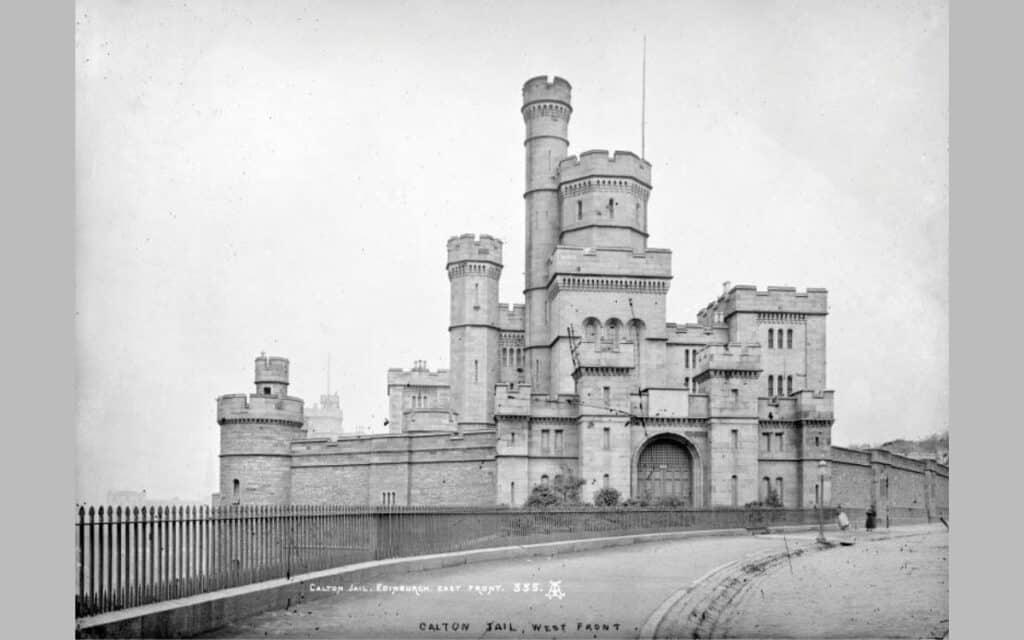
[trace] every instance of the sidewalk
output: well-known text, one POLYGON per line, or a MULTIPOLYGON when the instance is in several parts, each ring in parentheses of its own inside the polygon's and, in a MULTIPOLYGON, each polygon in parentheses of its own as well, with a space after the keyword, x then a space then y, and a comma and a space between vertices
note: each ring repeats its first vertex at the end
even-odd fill
MULTIPOLYGON (((853 533, 854 545, 807 553, 786 562, 776 564, 763 574, 755 575, 724 609, 712 632, 715 637, 743 638, 942 638, 948 633, 948 531, 940 524, 853 533)), ((828 537, 833 540, 841 535, 832 532, 828 537)))

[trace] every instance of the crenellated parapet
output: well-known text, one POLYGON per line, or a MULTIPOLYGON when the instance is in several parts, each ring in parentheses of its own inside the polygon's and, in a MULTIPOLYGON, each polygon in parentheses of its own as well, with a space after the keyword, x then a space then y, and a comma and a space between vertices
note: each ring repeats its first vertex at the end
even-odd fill
POLYGON ((630 151, 589 150, 577 156, 570 156, 562 160, 558 165, 561 187, 564 188, 579 181, 590 180, 590 188, 612 189, 629 187, 630 185, 619 181, 634 181, 649 189, 651 188, 651 164, 630 151))
POLYGON ((499 316, 499 328, 503 331, 524 331, 525 325, 525 305, 520 303, 515 304, 507 303, 501 303, 498 310, 499 316))
POLYGON ((760 375, 761 369, 761 349, 760 344, 730 343, 721 345, 709 345, 698 352, 695 380, 700 381, 720 375, 756 377, 760 375))
POLYGON ((428 370, 425 361, 417 361, 417 365, 411 369, 391 368, 387 370, 387 383, 389 387, 396 386, 439 387, 449 387, 449 373, 448 369, 428 370))
POLYGON ((487 234, 476 235, 467 233, 460 236, 454 236, 449 239, 447 245, 447 269, 450 279, 467 276, 482 276, 499 280, 502 269, 502 241, 487 234))
POLYGON ((734 313, 758 313, 760 322, 803 322, 807 316, 825 316, 828 312, 827 290, 822 288, 808 288, 801 292, 794 287, 782 286, 769 286, 764 290, 759 290, 753 285, 736 285, 698 312, 698 318, 701 323, 716 322, 715 318, 727 318, 734 313))
POLYGON ((286 396, 282 397, 251 394, 229 394, 217 397, 217 422, 222 425, 234 422, 269 423, 278 423, 301 427, 304 423, 304 401, 300 398, 286 396))
MULTIPOLYGON (((563 274, 575 277, 590 276, 620 276, 625 277, 671 279, 671 250, 651 248, 641 251, 636 251, 625 248, 592 248, 559 246, 549 259, 549 271, 552 275, 563 274)), ((605 283, 599 286, 609 286, 605 283)))
POLYGON ((777 421, 832 421, 834 416, 834 391, 830 390, 818 391, 802 390, 785 397, 770 398, 760 397, 758 414, 761 419, 769 419, 777 421))

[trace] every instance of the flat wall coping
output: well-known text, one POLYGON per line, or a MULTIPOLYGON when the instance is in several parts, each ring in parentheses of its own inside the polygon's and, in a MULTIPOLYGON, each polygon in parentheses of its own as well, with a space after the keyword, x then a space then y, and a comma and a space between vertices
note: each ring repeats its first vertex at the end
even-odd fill
MULTIPOLYGON (((747 528, 675 531, 561 541, 444 553, 364 562, 241 586, 80 618, 76 622, 76 637, 177 637, 197 635, 226 625, 243 618, 277 608, 285 608, 305 598, 321 597, 333 593, 328 590, 318 592, 309 588, 317 582, 356 581, 380 576, 393 572, 423 571, 472 563, 585 551, 642 543, 692 538, 751 535, 747 528)), ((808 525, 796 525, 785 530, 808 529, 808 525)))

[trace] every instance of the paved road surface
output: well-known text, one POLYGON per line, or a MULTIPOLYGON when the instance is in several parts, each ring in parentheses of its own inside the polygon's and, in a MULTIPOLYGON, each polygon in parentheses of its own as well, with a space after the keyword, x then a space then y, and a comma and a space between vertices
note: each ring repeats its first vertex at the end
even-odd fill
POLYGON ((742 536, 649 543, 543 558, 488 562, 425 572, 399 574, 360 586, 374 591, 345 591, 286 610, 268 612, 201 636, 208 638, 399 638, 415 637, 466 638, 636 638, 650 615, 674 593, 720 565, 755 552, 784 547, 780 537, 742 536), (419 595, 412 591, 376 592, 378 583, 387 588, 421 588, 419 595), (553 597, 552 582, 557 582, 564 597, 553 597))

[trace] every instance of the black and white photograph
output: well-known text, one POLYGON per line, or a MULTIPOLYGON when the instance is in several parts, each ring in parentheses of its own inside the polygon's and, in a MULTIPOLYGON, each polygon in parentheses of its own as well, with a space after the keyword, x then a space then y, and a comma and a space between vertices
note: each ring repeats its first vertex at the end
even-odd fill
POLYGON ((78 0, 74 4, 74 484, 73 527, 75 635, 81 638, 945 638, 949 637, 950 431, 949 212, 949 9, 947 1, 722 1, 78 0))

